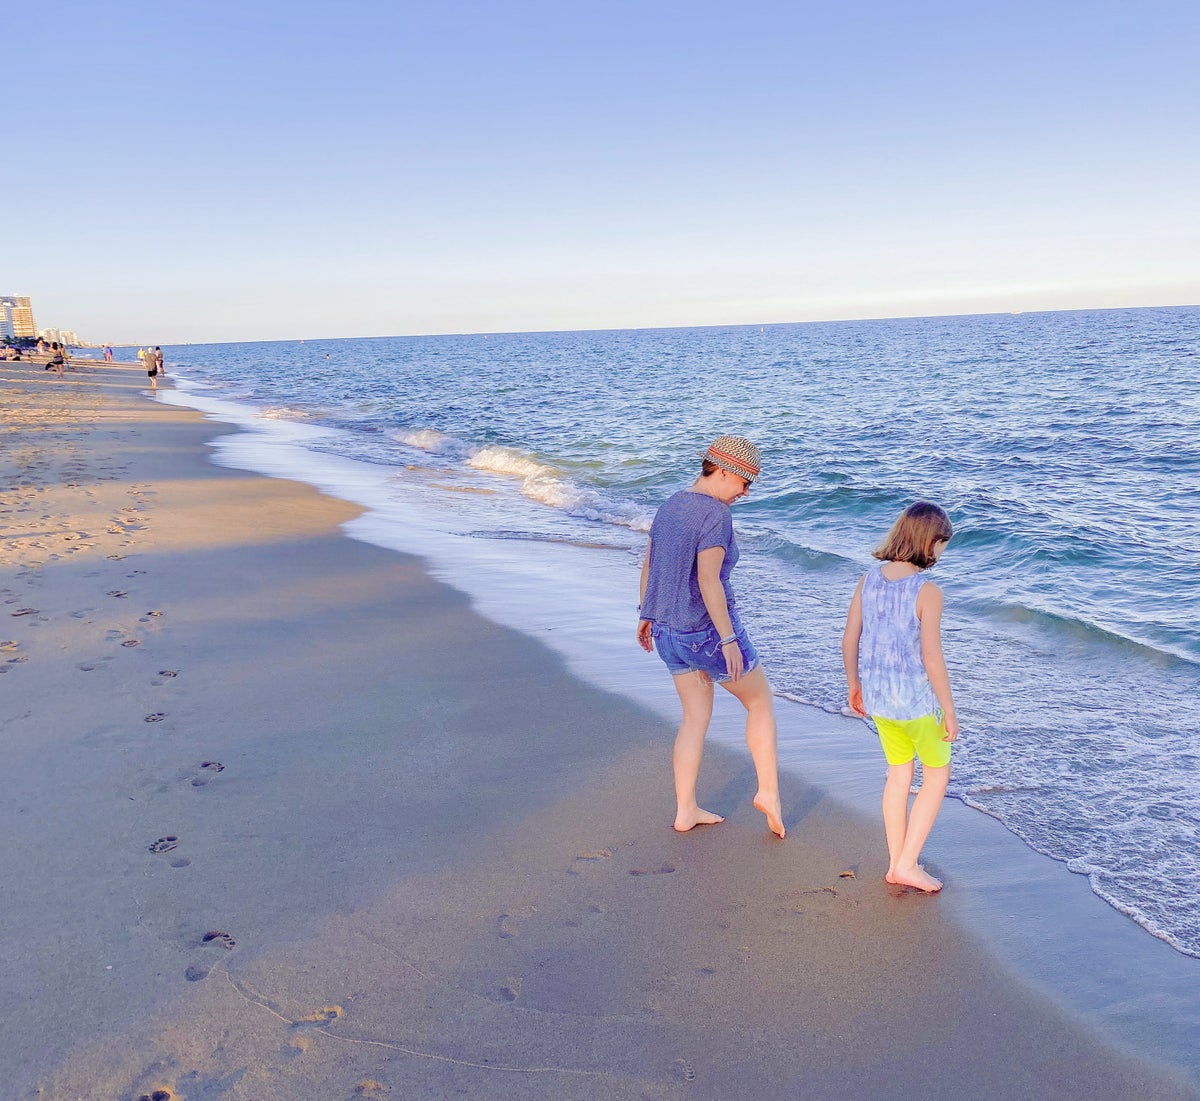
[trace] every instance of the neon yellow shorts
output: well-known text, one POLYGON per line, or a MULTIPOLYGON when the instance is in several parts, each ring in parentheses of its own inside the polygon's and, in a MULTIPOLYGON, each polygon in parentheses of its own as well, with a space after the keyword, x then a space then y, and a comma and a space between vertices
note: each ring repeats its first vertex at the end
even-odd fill
POLYGON ((909 763, 917 755, 926 767, 944 767, 950 763, 952 743, 944 740, 946 732, 941 711, 910 720, 894 720, 878 716, 872 716, 878 732, 884 753, 889 765, 899 765, 909 763))

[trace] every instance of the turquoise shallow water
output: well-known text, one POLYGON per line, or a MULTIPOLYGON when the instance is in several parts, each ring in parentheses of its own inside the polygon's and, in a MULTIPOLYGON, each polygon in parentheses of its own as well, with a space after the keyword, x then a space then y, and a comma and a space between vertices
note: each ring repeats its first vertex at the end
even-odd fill
POLYGON ((734 511, 743 557, 733 580, 778 693, 834 711, 844 704, 838 644, 846 602, 874 546, 904 503, 923 496, 947 507, 958 534, 934 575, 947 594, 946 647, 965 730, 956 752, 952 794, 999 819, 1030 845, 1090 877, 1095 892, 1182 951, 1200 956, 1200 653, 1199 510, 1200 308, 894 320, 756 327, 280 342, 166 348, 171 375, 199 404, 216 399, 261 421, 288 426, 311 462, 357 460, 393 478, 436 524, 487 544, 490 555, 521 556, 532 542, 590 545, 597 555, 639 555, 655 505, 694 475, 696 450, 722 431, 749 435, 763 448, 764 478, 734 511))

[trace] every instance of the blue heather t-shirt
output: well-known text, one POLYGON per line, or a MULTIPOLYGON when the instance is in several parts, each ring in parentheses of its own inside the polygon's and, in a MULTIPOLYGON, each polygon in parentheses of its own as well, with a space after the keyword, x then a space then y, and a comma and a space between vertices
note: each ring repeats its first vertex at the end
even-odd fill
POLYGON ((739 557, 729 506, 706 494, 685 490, 674 494, 657 511, 650 533, 650 560, 647 584, 640 615, 660 625, 682 631, 697 631, 713 625, 698 586, 696 560, 699 552, 719 545, 726 551, 719 575, 728 605, 732 609, 736 601, 728 578, 739 557))

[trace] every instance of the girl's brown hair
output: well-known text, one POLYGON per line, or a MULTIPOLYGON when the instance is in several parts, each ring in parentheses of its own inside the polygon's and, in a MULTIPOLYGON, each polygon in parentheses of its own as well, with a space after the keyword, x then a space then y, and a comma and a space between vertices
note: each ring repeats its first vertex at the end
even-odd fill
POLYGON ((874 557, 881 560, 909 562, 921 569, 929 568, 935 561, 933 550, 936 543, 943 540, 948 541, 953 535, 952 525, 946 512, 938 506, 927 502, 919 501, 908 506, 897 520, 880 546, 872 552, 874 557))

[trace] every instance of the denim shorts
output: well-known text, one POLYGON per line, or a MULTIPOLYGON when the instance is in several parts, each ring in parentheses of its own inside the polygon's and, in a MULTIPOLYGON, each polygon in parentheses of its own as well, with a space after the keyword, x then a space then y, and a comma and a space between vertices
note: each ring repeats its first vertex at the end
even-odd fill
MULTIPOLYGON (((698 670, 704 672, 715 682, 722 683, 730 680, 720 642, 721 636, 715 626, 696 631, 681 631, 655 623, 651 629, 657 653, 667 666, 672 675, 679 675, 698 670)), ((730 608, 731 622, 743 658, 744 673, 748 673, 760 665, 760 657, 735 612, 730 608)))

